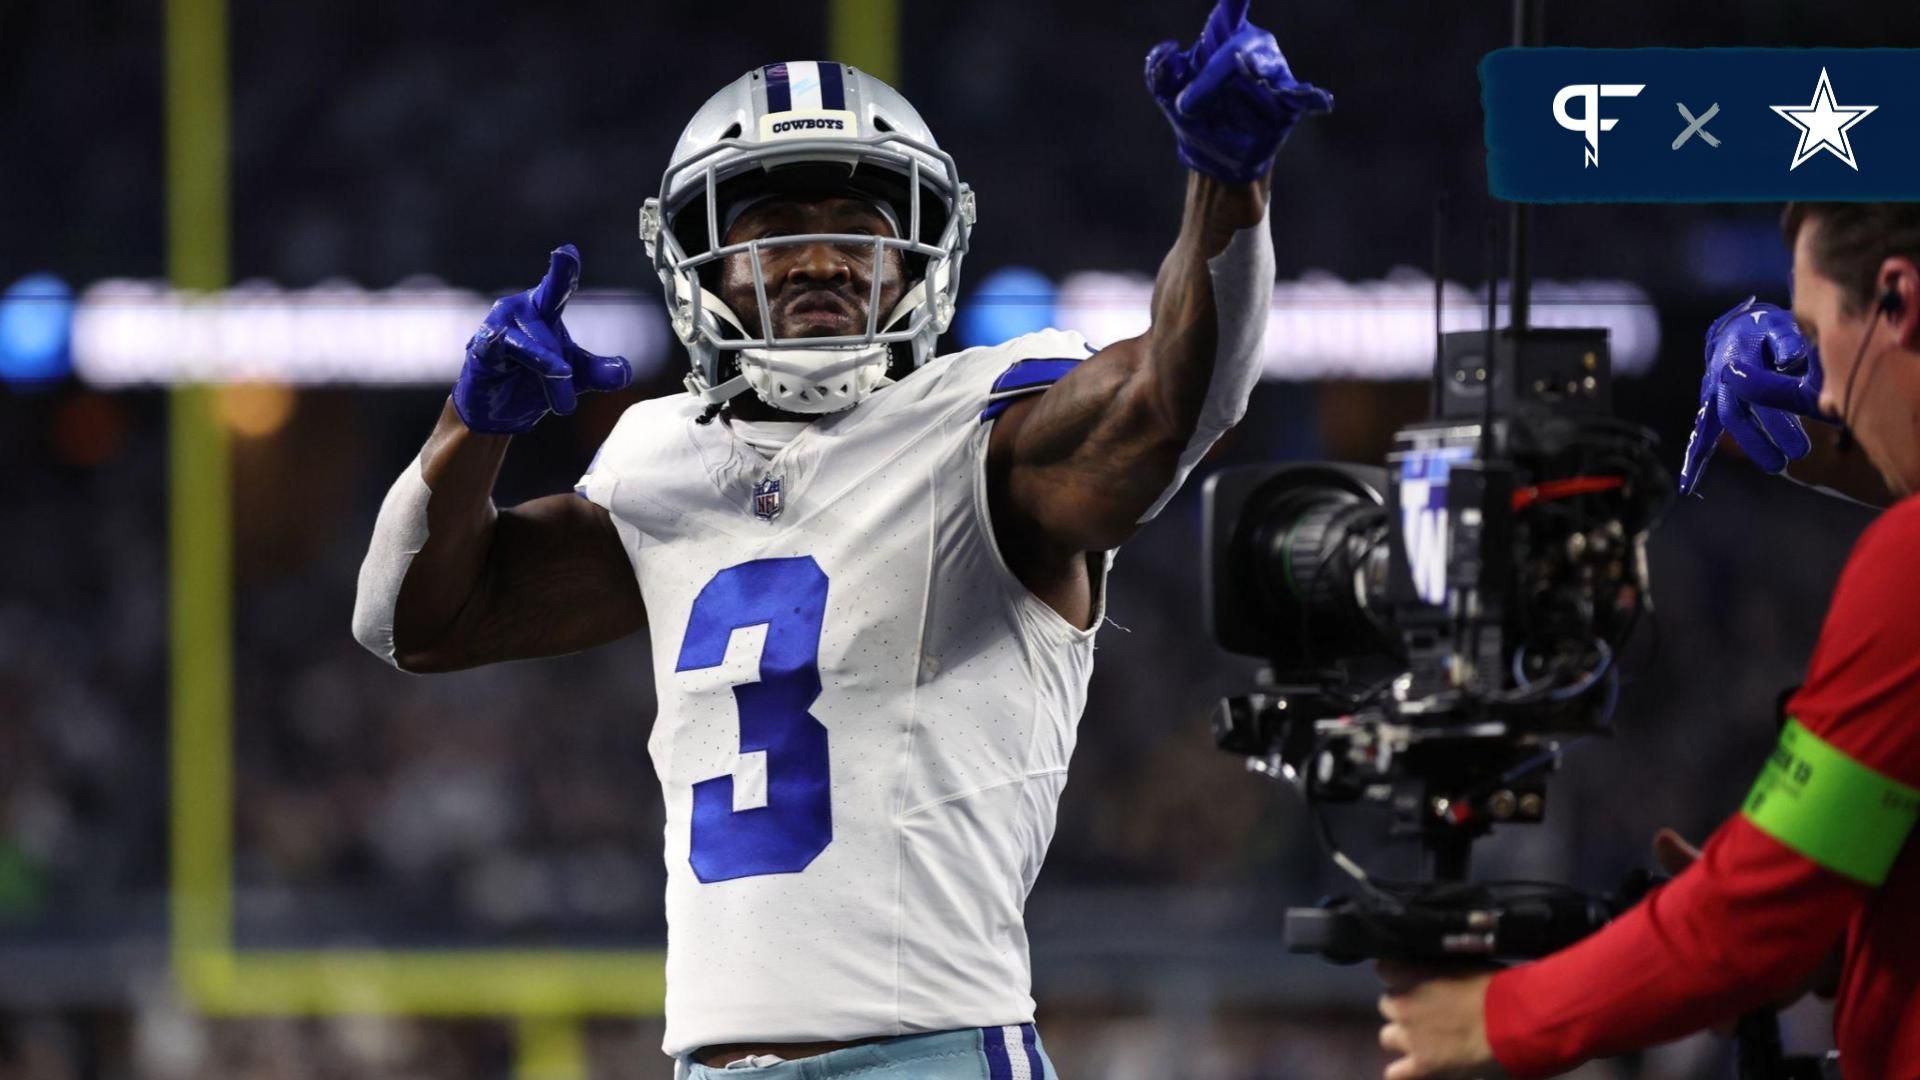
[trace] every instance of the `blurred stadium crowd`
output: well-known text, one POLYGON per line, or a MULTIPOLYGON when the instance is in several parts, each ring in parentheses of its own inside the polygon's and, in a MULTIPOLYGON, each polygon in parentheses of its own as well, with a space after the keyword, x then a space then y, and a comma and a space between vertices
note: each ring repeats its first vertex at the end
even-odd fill
MULTIPOLYGON (((659 800, 645 749, 654 699, 644 637, 565 659, 427 679, 396 673, 355 646, 348 632, 354 577, 380 496, 432 426, 439 392, 332 389, 286 396, 281 426, 235 444, 236 911, 239 945, 656 945, 662 936, 659 800)), ((165 399, 156 390, 107 394, 68 383, 0 388, 5 529, 0 529, 0 1080, 112 1077, 469 1077, 506 1075, 512 1034, 505 1025, 376 1019, 204 1022, 185 1013, 164 980, 168 806, 165 399)), ((558 15, 523 5, 234 6, 234 274, 299 286, 338 275, 380 286, 421 271, 489 292, 527 285, 555 242, 580 243, 590 285, 650 288, 631 222, 685 116, 714 86, 753 65, 821 48, 815 5, 755 7, 750 25, 710 8, 597 2, 558 15)), ((1119 556, 1094 684, 1051 855, 1030 907, 1043 1033, 1073 1077, 1333 1078, 1374 1057, 1366 975, 1284 955, 1279 910, 1337 889, 1295 797, 1259 783, 1209 744, 1207 714, 1218 695, 1243 689, 1255 665, 1214 649, 1199 614, 1199 483, 1119 556)), ((1650 546, 1658 612, 1628 654, 1616 736, 1569 755, 1545 826, 1484 844, 1481 868, 1605 889, 1638 864, 1660 824, 1701 837, 1736 804, 1771 741, 1774 696, 1801 671, 1835 574, 1866 515, 1722 462, 1700 500, 1677 507, 1650 546)), ((1178 6, 986 2, 906 13, 902 83, 980 194, 982 222, 969 268, 1150 269, 1171 232, 1181 178, 1136 72, 1146 47, 1192 21, 1178 6)), ((1275 5, 1274 24, 1296 67, 1340 95, 1332 122, 1304 129, 1282 157, 1274 217, 1283 274, 1377 275, 1426 260, 1433 191, 1482 191, 1473 60, 1504 39, 1501 6, 1420 5, 1384 21, 1346 5, 1275 5)), ((0 132, 50 166, 0 168, 0 280, 51 267, 72 281, 161 275, 159 6, 27 4, 0 11, 0 132)), ((1784 265, 1766 209, 1691 211, 1638 207, 1545 211, 1536 256, 1541 275, 1638 281, 1661 305, 1664 348, 1654 374, 1620 387, 1621 412, 1662 431, 1676 461, 1698 375, 1696 343, 1712 312, 1752 290, 1785 296, 1784 265)), ((1394 427, 1424 413, 1423 386, 1267 384, 1216 464, 1286 457, 1378 460, 1394 427)), ((1549 40, 1594 45, 1788 43, 1807 28, 1788 4, 1758 4, 1730 24, 1669 4, 1623 21, 1566 6, 1548 21, 1549 40)), ((547 423, 511 454, 499 502, 566 490, 626 402, 676 389, 670 377, 547 423)), ((595 1077, 661 1076, 657 1022, 605 1019, 589 1031, 595 1077)), ((1697 1042, 1590 1076, 1717 1076, 1722 1051, 1697 1042)), ((1883 12, 1824 44, 1864 44, 1920 29, 1920 15, 1883 12)), ((1477 268, 1477 219, 1463 214, 1450 239, 1477 268)), ((1373 845, 1358 816, 1339 828, 1357 850, 1373 845)))

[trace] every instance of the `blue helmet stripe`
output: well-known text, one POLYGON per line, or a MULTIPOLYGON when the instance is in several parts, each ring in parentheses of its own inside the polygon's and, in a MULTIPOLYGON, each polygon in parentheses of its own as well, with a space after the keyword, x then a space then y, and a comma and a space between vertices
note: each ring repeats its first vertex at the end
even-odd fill
POLYGON ((774 113, 791 111, 792 106, 788 70, 785 63, 768 65, 763 69, 766 76, 768 112, 774 113))
POLYGON ((841 66, 837 62, 821 61, 818 65, 821 87, 822 109, 839 110, 846 108, 841 66))

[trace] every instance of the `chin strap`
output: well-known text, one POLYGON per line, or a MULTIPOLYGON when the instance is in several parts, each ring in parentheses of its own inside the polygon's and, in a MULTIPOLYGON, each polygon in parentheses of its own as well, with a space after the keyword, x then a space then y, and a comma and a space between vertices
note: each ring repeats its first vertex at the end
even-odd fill
MULTIPOLYGON (((713 409, 751 388, 744 374, 738 374, 716 386, 709 386, 701 375, 697 363, 682 382, 688 392, 699 398, 713 409)), ((730 326, 743 337, 748 336, 743 325, 725 302, 709 290, 699 286, 697 290, 700 298, 702 314, 730 326)), ((694 348, 701 332, 697 327, 691 332, 695 342, 687 342, 688 348, 694 348)))
POLYGON ((691 372, 683 379, 683 384, 688 392, 699 398, 708 405, 719 405, 746 391, 750 387, 745 375, 738 375, 716 386, 708 387, 696 372, 691 372))
MULTIPOLYGON (((775 348, 743 348, 740 353, 770 371, 782 371, 794 379, 821 375, 830 378, 877 359, 884 365, 866 394, 895 382, 884 370, 890 346, 878 343, 869 346, 808 348, 800 345, 786 345, 775 348), (785 368, 782 359, 814 359, 816 372, 785 368)), ((708 385, 696 368, 682 380, 686 390, 713 408, 755 387, 745 370, 718 385, 708 385)), ((934 285, 945 279, 947 270, 944 261, 937 274, 924 277, 904 293, 876 332, 889 333, 926 303, 934 285)), ((702 312, 744 337, 752 337, 734 311, 723 299, 703 286, 698 288, 702 312)), ((915 356, 916 366, 927 358, 915 356)), ((850 407, 857 399, 839 407, 850 407)), ((776 407, 789 407, 772 401, 776 407)))

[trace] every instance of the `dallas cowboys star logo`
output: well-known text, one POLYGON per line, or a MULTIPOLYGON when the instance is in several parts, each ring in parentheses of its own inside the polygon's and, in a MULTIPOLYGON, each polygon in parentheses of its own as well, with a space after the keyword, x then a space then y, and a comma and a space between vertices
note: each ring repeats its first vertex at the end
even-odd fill
POLYGON ((1858 168, 1847 134, 1848 129, 1876 110, 1877 106, 1836 106, 1827 70, 1823 67, 1811 102, 1807 105, 1775 105, 1770 108, 1800 130, 1800 138, 1789 171, 1796 169, 1820 150, 1826 150, 1856 172, 1858 168))

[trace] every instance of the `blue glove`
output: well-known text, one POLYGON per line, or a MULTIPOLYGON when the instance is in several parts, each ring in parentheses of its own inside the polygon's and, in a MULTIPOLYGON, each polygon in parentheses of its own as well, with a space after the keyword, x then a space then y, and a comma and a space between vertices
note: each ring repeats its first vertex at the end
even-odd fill
POLYGON ((574 410, 577 392, 621 390, 631 382, 632 371, 626 358, 598 356, 574 344, 561 321, 562 311, 578 285, 580 261, 576 248, 569 243, 553 251, 547 273, 535 288, 498 299, 479 329, 468 342, 465 366, 451 393, 455 409, 468 428, 482 434, 514 434, 529 430, 549 411, 565 416, 574 410))
POLYGON ((1800 416, 1823 418, 1818 403, 1823 376, 1817 352, 1806 342, 1789 312, 1751 298, 1716 319, 1706 335, 1706 370, 1701 383, 1700 404, 1679 477, 1681 495, 1693 493, 1724 429, 1756 464, 1768 473, 1777 473, 1812 449, 1800 416))
POLYGON ((1197 43, 1184 51, 1172 40, 1156 45, 1147 56, 1145 73, 1149 90, 1175 130, 1180 161, 1193 170, 1228 182, 1249 183, 1266 175, 1281 144, 1302 115, 1331 111, 1334 99, 1327 91, 1295 80, 1271 33, 1247 22, 1248 0, 1218 0, 1197 43))

